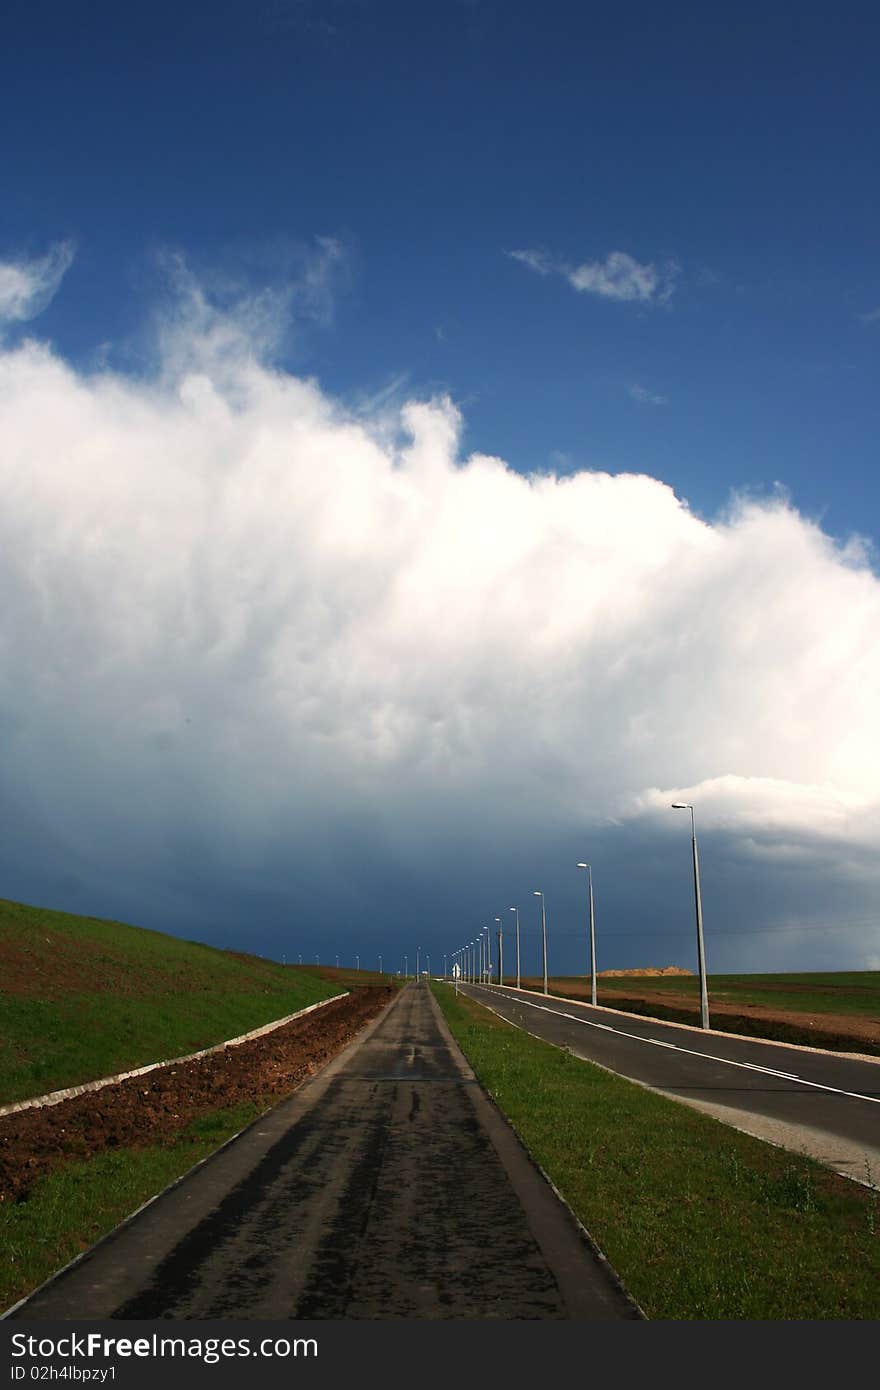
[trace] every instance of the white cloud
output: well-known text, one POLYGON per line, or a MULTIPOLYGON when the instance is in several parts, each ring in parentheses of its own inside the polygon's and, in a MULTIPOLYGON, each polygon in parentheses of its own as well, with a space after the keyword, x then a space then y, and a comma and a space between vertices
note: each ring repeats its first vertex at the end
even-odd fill
POLYGON ((641 473, 521 477, 494 456, 459 457, 460 413, 447 398, 345 410, 314 383, 265 366, 260 347, 273 333, 259 302, 223 317, 184 276, 181 305, 163 340, 164 368, 152 382, 78 373, 34 341, 0 354, 0 588, 0 713, 5 785, 21 825, 39 821, 55 857, 93 865, 109 853, 162 863, 198 832, 227 865, 258 865, 264 843, 308 842, 331 876, 352 836, 378 836, 398 869, 426 858, 439 864, 450 838, 500 841, 526 824, 553 835, 561 828, 644 823, 676 798, 695 801, 701 826, 771 853, 783 845, 877 856, 880 759, 875 716, 880 704, 880 585, 858 541, 841 547, 783 498, 737 501, 713 524, 696 518, 665 483, 641 473))
POLYGON ((861 322, 866 323, 874 323, 880 321, 880 307, 857 315, 861 322))
POLYGON ((0 324, 29 321, 43 311, 54 296, 74 257, 74 248, 70 242, 60 242, 53 245, 42 259, 0 261, 0 324))
POLYGON ((632 384, 627 388, 629 396, 638 403, 645 405, 660 406, 668 404, 668 398, 660 394, 653 392, 639 384, 632 384))
POLYGON ((551 257, 544 250, 514 250, 507 253, 509 257, 526 265, 541 275, 545 275, 558 268, 551 257))
POLYGON ((577 291, 616 301, 663 304, 671 298, 680 269, 673 260, 659 267, 653 263, 641 263, 624 251, 611 251, 603 261, 588 261, 575 266, 553 257, 543 250, 526 249, 507 252, 509 256, 542 275, 560 273, 577 291))

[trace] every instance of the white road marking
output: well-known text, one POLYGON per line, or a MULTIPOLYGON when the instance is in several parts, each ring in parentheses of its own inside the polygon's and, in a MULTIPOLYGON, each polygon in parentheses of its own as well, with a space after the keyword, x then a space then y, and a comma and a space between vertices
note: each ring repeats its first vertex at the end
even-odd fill
MULTIPOLYGON (((669 1048, 685 1054, 744 1069, 762 1072, 782 1078, 796 1081, 800 1085, 823 1090, 831 1093, 880 1104, 880 1097, 851 1092, 838 1088, 807 1080, 790 1074, 749 1063, 719 1057, 658 1040, 635 1035, 607 1024, 603 1024, 572 1014, 517 998, 517 1003, 562 1018, 590 1027, 611 1032, 618 1036, 669 1048)), ((492 990, 493 995, 498 998, 509 997, 492 990)))

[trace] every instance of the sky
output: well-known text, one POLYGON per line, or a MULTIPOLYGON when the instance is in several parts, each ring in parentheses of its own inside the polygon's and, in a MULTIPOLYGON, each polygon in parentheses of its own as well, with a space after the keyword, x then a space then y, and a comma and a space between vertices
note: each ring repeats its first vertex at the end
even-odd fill
POLYGON ((0 66, 0 895, 281 958, 412 970, 417 949, 435 971, 500 917, 509 964, 518 907, 524 971, 539 967, 541 890, 545 897, 551 974, 587 970, 586 861, 593 867, 598 969, 696 965, 690 816, 670 803, 694 805, 709 973, 880 968, 880 614, 879 357, 877 7, 860 4, 603 5, 508 0, 274 0, 130 8, 31 0, 8 8, 0 66))

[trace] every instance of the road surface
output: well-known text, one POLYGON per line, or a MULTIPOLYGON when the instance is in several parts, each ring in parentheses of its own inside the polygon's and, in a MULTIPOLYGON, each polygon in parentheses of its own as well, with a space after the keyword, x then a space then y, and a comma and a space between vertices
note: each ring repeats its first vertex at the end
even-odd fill
POLYGON ((21 1319, 535 1319, 582 1320, 637 1318, 641 1316, 478 1084, 450 1034, 426 983, 412 985, 350 1046, 306 1085, 9 1315, 21 1319))
POLYGON ((701 1109, 730 1124, 795 1151, 804 1152, 847 1176, 880 1186, 880 1061, 753 1039, 657 1021, 509 987, 466 985, 464 991, 522 1028, 617 1073, 701 1109))

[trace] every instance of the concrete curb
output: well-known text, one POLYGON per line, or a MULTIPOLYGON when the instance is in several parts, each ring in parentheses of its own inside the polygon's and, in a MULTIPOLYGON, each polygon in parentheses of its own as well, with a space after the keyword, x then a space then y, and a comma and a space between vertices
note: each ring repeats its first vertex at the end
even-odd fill
POLYGON ((29 1109, 54 1105, 71 1098, 107 1087, 135 1077, 142 1076, 156 1069, 184 1064, 216 1053, 264 1035, 334 1001, 348 996, 349 991, 345 991, 289 1015, 242 1035, 188 1055, 153 1063, 108 1077, 55 1091, 35 1098, 0 1106, 0 1118, 29 1109))

